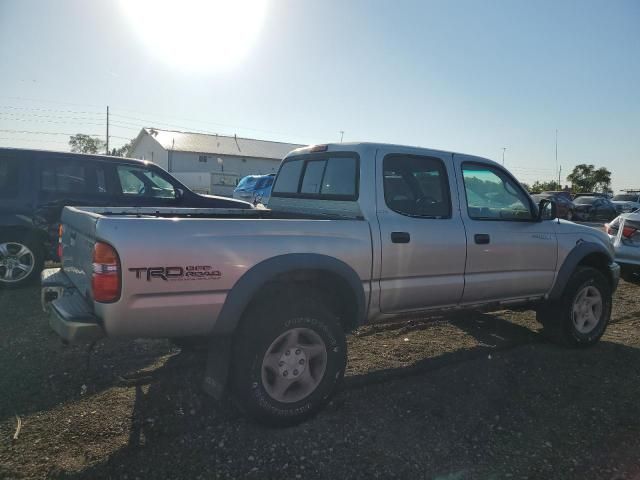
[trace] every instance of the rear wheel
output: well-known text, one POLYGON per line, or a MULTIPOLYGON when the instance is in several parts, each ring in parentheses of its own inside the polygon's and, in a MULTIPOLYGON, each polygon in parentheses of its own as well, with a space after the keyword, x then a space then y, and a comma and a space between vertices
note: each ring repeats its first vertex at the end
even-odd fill
POLYGON ((244 318, 236 337, 231 380, 234 392, 241 408, 260 422, 282 426, 296 424, 313 415, 328 402, 342 380, 346 365, 346 340, 341 325, 332 313, 316 300, 307 296, 290 294, 261 304, 250 310, 244 318))
POLYGON ((42 250, 39 244, 29 238, 13 237, 0 237, 0 285, 9 288, 23 286, 31 282, 38 277, 43 268, 44 260, 42 250))
POLYGON ((566 345, 582 347, 590 346, 596 343, 602 336, 610 319, 612 302, 612 295, 609 283, 601 272, 591 267, 579 267, 568 281, 561 299, 541 307, 537 312, 537 319, 543 325, 545 333, 554 341, 566 345))

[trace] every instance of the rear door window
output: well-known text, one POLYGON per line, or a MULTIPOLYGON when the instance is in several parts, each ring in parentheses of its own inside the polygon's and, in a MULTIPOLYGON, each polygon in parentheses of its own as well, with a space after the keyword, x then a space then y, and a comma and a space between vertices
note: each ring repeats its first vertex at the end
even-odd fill
POLYGON ((20 169, 19 160, 14 158, 0 158, 0 198, 11 198, 17 196, 19 192, 20 169))
POLYGON ((439 218, 448 218, 451 214, 451 204, 446 169, 442 161, 437 158, 412 155, 387 155, 383 161, 385 202, 390 209, 401 214, 414 217, 439 218))
POLYGON ((107 194, 107 175, 105 166, 98 162, 87 160, 46 160, 41 163, 40 178, 40 191, 56 196, 65 195, 77 196, 80 195, 103 195, 107 194))

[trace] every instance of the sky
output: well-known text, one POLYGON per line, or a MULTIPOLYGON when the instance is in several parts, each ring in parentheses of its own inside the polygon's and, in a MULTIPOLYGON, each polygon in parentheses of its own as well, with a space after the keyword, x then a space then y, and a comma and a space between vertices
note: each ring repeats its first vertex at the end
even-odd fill
POLYGON ((471 0, 351 0, 259 0, 257 5, 242 4, 242 12, 227 12, 232 0, 204 5, 196 0, 159 0, 132 8, 123 0, 0 0, 0 146, 66 150, 69 133, 89 133, 105 138, 106 106, 110 106, 110 145, 121 146, 144 126, 208 132, 306 144, 341 141, 370 141, 415 145, 480 155, 502 162, 523 182, 556 179, 555 137, 558 130, 558 161, 564 178, 576 164, 586 163, 611 169, 614 189, 640 188, 640 0, 569 1, 471 0))

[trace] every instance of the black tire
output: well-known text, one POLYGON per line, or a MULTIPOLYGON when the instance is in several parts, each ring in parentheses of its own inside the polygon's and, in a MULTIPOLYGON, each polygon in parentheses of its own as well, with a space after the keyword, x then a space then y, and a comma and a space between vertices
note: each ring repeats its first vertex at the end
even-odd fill
POLYGON ((345 334, 338 320, 321 302, 302 292, 294 290, 259 303, 244 315, 241 326, 236 334, 234 342, 232 368, 230 373, 232 390, 240 408, 259 422, 274 426, 287 426, 297 424, 314 415, 327 404, 342 382, 346 366, 347 352, 345 334), (293 329, 311 330, 323 341, 326 358, 325 367, 316 388, 305 397, 296 402, 283 402, 275 400, 268 392, 263 380, 263 360, 269 349, 277 339, 293 329))
POLYGON ((32 264, 32 268, 28 274, 22 278, 15 275, 17 279, 11 281, 5 280, 6 266, 0 266, 0 288, 18 288, 23 287, 32 283, 39 278, 44 265, 44 252, 41 244, 36 237, 27 234, 23 235, 12 235, 0 235, 0 245, 5 245, 10 244, 11 252, 15 252, 17 245, 26 247, 33 256, 28 263, 32 264))
POLYGON ((640 283, 640 268, 626 267, 624 265, 621 269, 621 278, 625 281, 631 283, 640 283))
POLYGON ((544 332, 552 341, 566 346, 581 347, 591 346, 598 342, 605 331, 611 316, 612 300, 611 286, 606 278, 599 270, 589 267, 578 267, 567 283, 561 299, 555 302, 551 302, 537 309, 537 320, 544 326, 544 332), (580 332, 574 323, 574 316, 573 307, 578 295, 587 287, 594 287, 601 296, 601 311, 593 328, 587 332, 580 332))

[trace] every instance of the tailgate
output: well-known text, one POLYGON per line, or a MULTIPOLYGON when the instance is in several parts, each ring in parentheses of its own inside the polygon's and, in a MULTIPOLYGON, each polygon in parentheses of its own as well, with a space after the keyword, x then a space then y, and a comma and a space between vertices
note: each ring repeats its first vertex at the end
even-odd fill
POLYGON ((95 241, 96 226, 100 216, 94 213, 71 207, 65 207, 62 216, 63 229, 62 240, 63 255, 62 260, 62 267, 73 284, 86 299, 90 294, 92 270, 93 248, 95 241))

